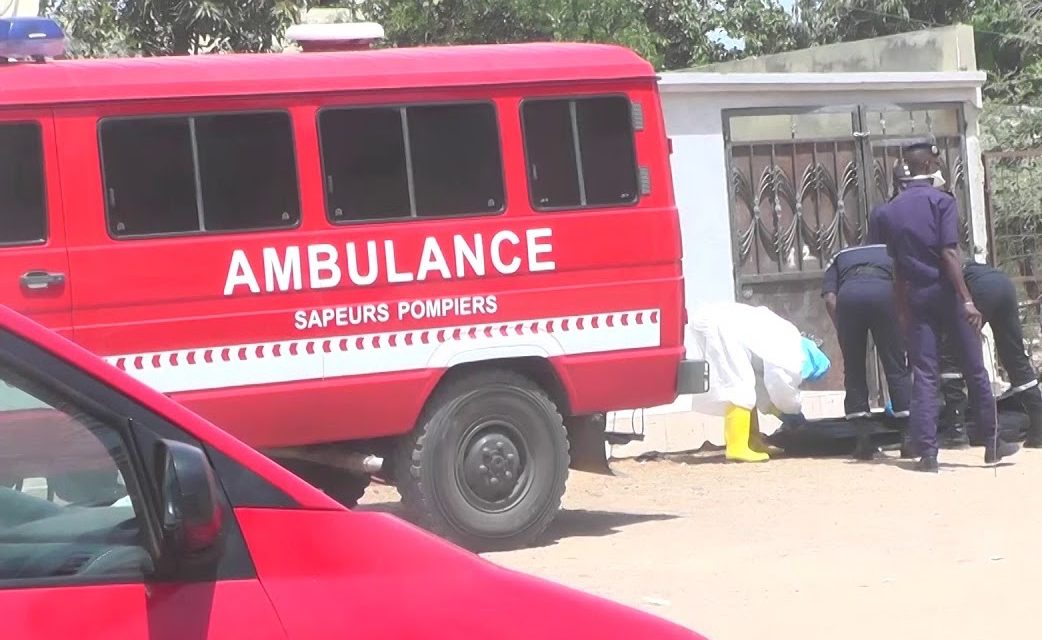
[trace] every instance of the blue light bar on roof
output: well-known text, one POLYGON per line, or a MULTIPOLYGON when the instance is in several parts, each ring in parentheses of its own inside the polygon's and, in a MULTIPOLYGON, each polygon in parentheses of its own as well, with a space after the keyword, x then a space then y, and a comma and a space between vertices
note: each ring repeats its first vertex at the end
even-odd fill
POLYGON ((41 17, 14 17, 10 18, 0 18, 0 59, 30 59, 41 62, 48 57, 53 58, 63 56, 66 50, 66 42, 65 35, 60 25, 52 19, 41 17))

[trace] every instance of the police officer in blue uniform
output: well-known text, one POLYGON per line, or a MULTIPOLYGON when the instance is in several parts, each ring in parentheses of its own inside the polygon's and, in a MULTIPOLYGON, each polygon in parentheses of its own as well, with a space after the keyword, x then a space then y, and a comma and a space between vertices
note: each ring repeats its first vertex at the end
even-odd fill
MULTIPOLYGON (((999 362, 1010 379, 1011 387, 1009 394, 1015 396, 1029 417, 1029 426, 1024 446, 1030 448, 1042 448, 1042 391, 1039 387, 1038 375, 1031 363, 1025 348, 1020 318, 1018 297, 1014 284, 1004 272, 989 265, 968 261, 963 268, 966 283, 974 303, 981 312, 984 320, 991 327, 999 362)), ((956 358, 950 345, 945 345, 942 361, 942 393, 944 400, 941 422, 950 425, 942 439, 942 448, 964 448, 971 444, 963 421, 966 399, 962 373, 958 371, 956 358)))
POLYGON ((877 451, 871 442, 872 425, 866 369, 867 339, 871 331, 886 377, 894 417, 908 417, 911 386, 910 374, 906 361, 904 341, 900 333, 893 291, 893 264, 884 244, 870 244, 845 249, 837 253, 826 268, 822 288, 826 308, 835 326, 844 363, 845 408, 846 420, 856 423, 858 436, 854 458, 861 460, 871 460, 877 451))
POLYGON ((957 207, 953 196, 933 186, 932 175, 939 170, 938 149, 931 142, 911 144, 903 150, 904 189, 878 211, 875 222, 878 233, 895 263, 895 293, 899 317, 904 328, 913 380, 909 428, 910 443, 920 458, 916 468, 921 471, 934 472, 938 471, 937 444, 941 342, 947 335, 961 365, 974 413, 977 439, 985 444, 985 463, 994 463, 1017 452, 1019 445, 1002 441, 997 435, 995 401, 984 365, 979 333, 983 320, 970 295, 963 277, 958 241, 957 207))

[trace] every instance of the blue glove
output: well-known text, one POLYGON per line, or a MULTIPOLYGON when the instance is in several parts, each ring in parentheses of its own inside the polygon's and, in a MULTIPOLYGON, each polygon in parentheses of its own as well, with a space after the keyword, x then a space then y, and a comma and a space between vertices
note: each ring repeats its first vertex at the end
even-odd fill
POLYGON ((804 381, 814 381, 824 377, 830 368, 831 364, 828 358, 814 342, 805 337, 801 337, 801 344, 803 351, 804 359, 801 371, 801 376, 804 381))
POLYGON ((885 414, 891 417, 894 417, 894 414, 892 405, 891 401, 888 401, 885 406, 885 414))
POLYGON ((784 425, 793 426, 802 426, 806 421, 805 415, 801 412, 797 414, 780 414, 780 419, 784 425))

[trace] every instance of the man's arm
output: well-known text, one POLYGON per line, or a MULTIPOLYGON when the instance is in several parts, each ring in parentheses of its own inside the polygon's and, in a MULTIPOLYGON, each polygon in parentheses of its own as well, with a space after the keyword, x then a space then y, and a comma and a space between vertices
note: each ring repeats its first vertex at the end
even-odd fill
POLYGON ((959 299, 963 304, 967 319, 976 331, 980 331, 983 324, 983 317, 979 310, 975 307, 964 278, 961 252, 958 247, 958 231, 956 202, 952 196, 942 198, 939 202, 939 243, 941 250, 940 256, 941 268, 944 276, 953 287, 959 299))
POLYGON ((822 294, 826 307, 827 312, 834 326, 838 329, 836 317, 837 294, 838 288, 838 268, 834 257, 826 269, 823 279, 822 290, 822 294))
POLYGON ((943 249, 941 255, 941 263, 945 276, 955 289, 957 295, 963 304, 968 321, 975 330, 980 331, 983 324, 983 318, 981 313, 974 305, 963 275, 961 254, 957 247, 948 246, 943 249))
POLYGON ((836 311, 837 305, 837 294, 830 292, 824 295, 824 300, 827 312, 831 320, 834 327, 838 332, 838 327, 836 311))
POLYGON ((894 280, 893 289, 894 293, 895 305, 899 324, 903 331, 907 332, 909 315, 908 311, 907 292, 907 284, 900 271, 895 264, 894 280))

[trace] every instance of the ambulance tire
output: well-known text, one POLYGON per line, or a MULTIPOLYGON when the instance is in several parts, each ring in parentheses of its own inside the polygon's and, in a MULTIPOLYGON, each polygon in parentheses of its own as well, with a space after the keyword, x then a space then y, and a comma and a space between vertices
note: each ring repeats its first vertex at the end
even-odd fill
POLYGON ((279 459, 278 463, 307 482, 322 491, 342 505, 349 508, 355 507, 364 494, 370 483, 370 478, 356 476, 341 469, 298 459, 279 459))
POLYGON ((525 376, 506 370, 483 370, 454 380, 437 391, 414 433, 404 439, 397 453, 397 484, 403 500, 424 527, 475 552, 519 548, 533 543, 545 530, 559 510, 568 475, 569 449, 566 430, 556 405, 538 385, 525 376))

